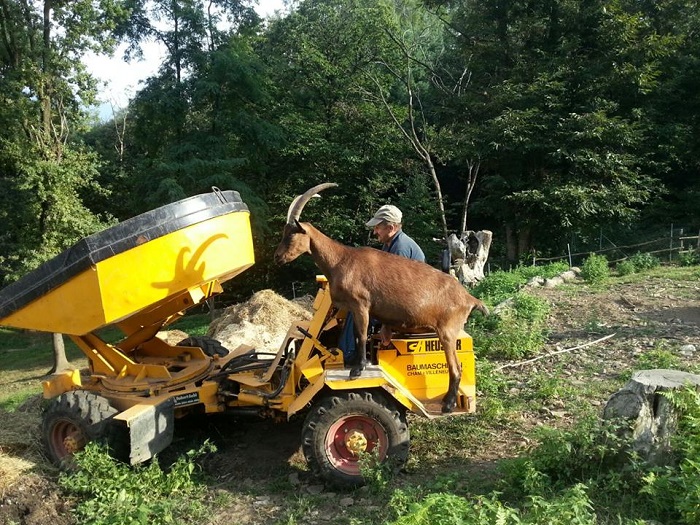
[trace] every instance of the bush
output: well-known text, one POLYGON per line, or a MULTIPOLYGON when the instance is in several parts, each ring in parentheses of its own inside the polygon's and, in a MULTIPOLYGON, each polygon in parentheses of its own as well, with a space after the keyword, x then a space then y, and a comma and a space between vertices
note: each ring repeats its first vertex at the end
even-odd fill
POLYGON ((692 249, 687 251, 682 251, 678 253, 678 264, 681 266, 692 266, 700 264, 700 251, 692 249))
POLYGON ((633 264, 636 271, 639 272, 652 269, 658 267, 660 263, 659 259, 653 255, 648 253, 641 253, 639 252, 629 258, 629 261, 633 264))
POLYGON ((490 274, 483 280, 474 287, 471 293, 490 304, 497 304, 507 299, 517 292, 527 281, 523 276, 515 272, 503 271, 499 270, 490 274))
POLYGON ((549 312, 549 305, 543 300, 523 293, 519 293, 512 297, 512 301, 498 313, 485 317, 478 317, 471 322, 470 331, 481 354, 493 357, 511 359, 517 359, 537 353, 543 346, 548 334, 546 319, 549 312))
POLYGON ((616 270, 619 276, 623 276, 632 274, 636 272, 636 268, 632 262, 628 260, 620 261, 616 266, 616 270))
POLYGON ((592 284, 598 284, 603 283, 609 278, 609 270, 608 261, 605 256, 592 253, 589 256, 584 262, 581 269, 581 277, 586 281, 592 284))

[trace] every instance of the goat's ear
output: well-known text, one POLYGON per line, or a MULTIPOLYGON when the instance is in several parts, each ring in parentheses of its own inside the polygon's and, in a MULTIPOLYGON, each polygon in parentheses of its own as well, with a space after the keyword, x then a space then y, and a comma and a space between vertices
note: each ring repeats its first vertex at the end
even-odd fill
POLYGON ((302 225, 301 224, 296 218, 295 221, 295 225, 298 233, 302 233, 306 234, 306 232, 302 225))

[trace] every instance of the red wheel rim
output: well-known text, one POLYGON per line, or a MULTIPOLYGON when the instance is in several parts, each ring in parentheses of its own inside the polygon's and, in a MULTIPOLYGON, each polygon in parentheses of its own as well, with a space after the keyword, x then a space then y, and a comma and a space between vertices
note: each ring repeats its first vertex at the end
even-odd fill
POLYGON ((348 442, 357 437, 356 441, 365 442, 364 452, 368 453, 376 450, 380 462, 386 458, 388 447, 388 438, 384 427, 377 421, 367 416, 361 415, 348 415, 341 418, 330 427, 325 440, 325 450, 328 458, 333 467, 345 474, 353 476, 360 476, 360 455, 348 447, 348 442))
POLYGON ((73 422, 67 419, 61 419, 56 421, 51 431, 50 438, 50 444, 58 459, 64 458, 83 448, 85 444, 85 438, 80 428, 73 422))

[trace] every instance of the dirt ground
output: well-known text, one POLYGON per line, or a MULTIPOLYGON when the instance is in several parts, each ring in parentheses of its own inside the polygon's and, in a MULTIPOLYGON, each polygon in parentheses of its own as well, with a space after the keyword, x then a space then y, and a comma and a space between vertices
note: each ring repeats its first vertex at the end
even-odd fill
MULTIPOLYGON (((512 394, 518 395, 527 389, 530 378, 562 373, 575 385, 596 380, 604 385, 597 399, 589 399, 592 405, 602 408, 608 396, 621 385, 621 375, 633 368, 642 355, 654 349, 671 351, 686 367, 700 365, 700 283, 696 269, 693 279, 679 281, 652 276, 639 282, 611 285, 597 291, 579 283, 554 288, 536 287, 528 291, 547 300, 551 306, 550 334, 545 353, 560 352, 611 334, 616 335, 597 344, 544 358, 530 364, 503 368, 513 385, 512 394)), ((339 494, 308 475, 300 448, 301 418, 281 425, 272 421, 218 416, 183 420, 177 424, 175 442, 164 454, 164 460, 209 436, 218 447, 218 451, 204 459, 202 465, 209 479, 210 494, 216 509, 210 524, 238 523, 250 525, 274 522, 288 513, 288 494, 314 496, 314 508, 299 509, 299 523, 325 523, 337 520, 352 506, 362 506, 370 515, 381 503, 359 490, 351 494, 339 494)), ((69 513, 70 503, 62 499, 54 481, 56 472, 47 469, 36 443, 37 428, 23 433, 34 438, 12 440, 4 436, 17 420, 10 421, 6 413, 0 416, 0 524, 38 524, 67 525, 73 523, 69 513)), ((552 424, 571 417, 565 402, 554 402, 521 418, 530 422, 515 429, 505 428, 491 435, 487 446, 470 448, 470 459, 451 458, 443 463, 433 463, 433 469, 472 469, 486 476, 494 461, 528 445, 524 430, 528 425, 552 424)), ((435 477, 435 471, 410 470, 404 476, 406 484, 419 484, 422 478, 435 477)), ((39 415, 37 402, 29 402, 21 417, 37 424, 39 415)))

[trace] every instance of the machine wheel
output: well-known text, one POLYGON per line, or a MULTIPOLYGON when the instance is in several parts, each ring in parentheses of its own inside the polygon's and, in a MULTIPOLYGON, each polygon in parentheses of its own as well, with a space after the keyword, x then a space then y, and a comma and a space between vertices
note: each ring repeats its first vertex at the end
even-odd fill
POLYGON ((407 460, 410 436, 404 412, 396 409, 394 404, 379 392, 363 392, 337 392, 323 398, 313 406, 306 419, 302 435, 302 447, 309 466, 314 473, 337 485, 346 486, 356 486, 364 483, 360 468, 360 453, 376 451, 380 463, 388 462, 395 470, 401 468, 407 460))
POLYGON ((88 442, 99 439, 107 438, 110 421, 117 412, 104 397, 82 390, 77 390, 64 393, 54 399, 45 412, 43 417, 42 436, 50 460, 59 465, 64 466, 69 462, 73 453, 83 449, 88 442))
POLYGON ((196 336, 192 337, 188 337, 177 344, 177 346, 198 347, 202 349, 207 356, 212 357, 218 356, 223 357, 229 354, 229 350, 223 346, 221 342, 210 337, 204 336, 196 336))

